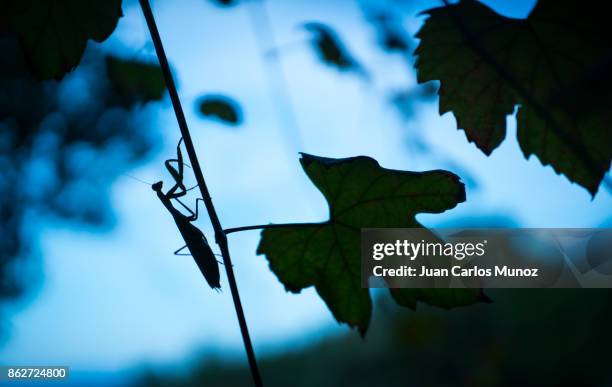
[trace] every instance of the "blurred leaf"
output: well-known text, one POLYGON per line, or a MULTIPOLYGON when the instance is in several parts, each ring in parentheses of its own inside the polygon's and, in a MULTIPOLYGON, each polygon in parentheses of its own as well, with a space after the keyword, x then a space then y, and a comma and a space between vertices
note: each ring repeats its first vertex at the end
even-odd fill
POLYGON ((229 7, 234 6, 238 4, 239 0, 209 0, 213 3, 218 6, 225 7, 229 7))
POLYGON ((125 98, 142 102, 147 102, 161 99, 166 89, 164 79, 159 65, 144 62, 136 60, 128 60, 119 58, 112 56, 106 56, 106 67, 107 75, 116 94, 125 98))
POLYGON ((14 34, 18 38, 23 50, 28 67, 35 77, 39 79, 60 79, 68 72, 73 70, 79 63, 89 39, 99 42, 104 41, 116 27, 118 20, 122 15, 121 0, 93 0, 89 1, 73 0, 3 0, 0 4, 0 30, 5 30, 14 34))
POLYGON ((438 85, 434 82, 428 82, 423 84, 418 84, 407 89, 394 92, 391 96, 391 103, 395 106, 405 119, 409 119, 413 117, 415 112, 415 108, 418 103, 433 101, 437 97, 438 85))
POLYGON ((198 109, 200 113, 206 117, 218 119, 220 121, 224 123, 236 126, 242 124, 242 114, 240 106, 232 99, 228 97, 220 95, 208 95, 201 98, 198 102, 198 109))
MULTIPOLYGON (((455 206, 466 199, 464 187, 455 174, 440 170, 418 173, 384 169, 373 159, 363 156, 341 159, 324 158, 303 154, 300 161, 305 172, 325 197, 329 204, 330 219, 324 222, 263 230, 257 253, 266 255, 271 268, 288 291, 296 293, 307 287, 314 286, 337 320, 359 329, 362 335, 366 332, 370 320, 372 306, 369 289, 361 288, 360 229, 367 227, 423 227, 414 217, 419 213, 440 213, 455 206)), ((474 303, 483 299, 481 291, 477 289, 396 289, 391 292, 398 304, 414 307, 417 300, 446 308, 474 303)))
MULTIPOLYGON (((591 1, 540 1, 526 20, 511 19, 499 15, 479 2, 464 0, 459 3, 426 11, 429 17, 417 35, 422 40, 416 51, 419 82, 440 80, 440 114, 452 111, 456 117, 458 127, 464 129, 468 139, 488 155, 502 142, 506 134, 506 116, 512 113, 516 104, 520 105, 517 116, 518 139, 525 158, 535 154, 544 165, 551 165, 557 173, 563 174, 595 195, 612 159, 611 101, 610 92, 603 87, 590 88, 591 100, 596 106, 586 111, 573 111, 566 106, 578 105, 582 80, 611 59, 607 34, 607 12, 598 11, 598 3, 591 1)), ((610 80, 609 64, 605 72, 610 80)))
POLYGON ((320 59, 324 63, 341 71, 350 71, 355 72, 367 79, 368 75, 366 71, 350 53, 342 42, 339 37, 330 27, 318 22, 310 22, 304 24, 304 28, 312 33, 312 44, 320 59))
POLYGON ((412 39, 405 31, 393 15, 387 12, 378 11, 376 12, 371 12, 368 18, 372 23, 376 30, 378 37, 378 44, 385 50, 393 52, 408 53, 411 51, 412 43, 412 39))
MULTIPOLYGON (((41 279, 40 256, 46 251, 40 247, 40 229, 32 226, 34 221, 43 224, 50 219, 68 221, 76 227, 86 226, 88 230, 106 230, 115 224, 108 187, 124 172, 148 159, 160 141, 152 109, 131 109, 138 101, 133 99, 127 103, 125 97, 117 95, 105 69, 105 56, 94 44, 88 47, 77 69, 60 80, 39 81, 27 70, 21 45, 14 36, 0 38, 0 104, 0 193, 0 309, 4 309, 6 300, 31 293, 41 279), (32 213, 42 214, 33 220, 32 213)), ((5 315, 0 313, 0 337, 4 332, 5 315)))

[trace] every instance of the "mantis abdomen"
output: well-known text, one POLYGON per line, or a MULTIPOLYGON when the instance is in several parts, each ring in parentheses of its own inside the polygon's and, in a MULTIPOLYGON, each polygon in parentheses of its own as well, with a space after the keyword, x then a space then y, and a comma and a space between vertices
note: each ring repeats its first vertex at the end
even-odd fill
POLYGON ((210 287, 214 289, 220 289, 220 273, 218 263, 214 254, 202 232, 190 222, 181 220, 177 220, 177 225, 189 251, 195 261, 210 287))

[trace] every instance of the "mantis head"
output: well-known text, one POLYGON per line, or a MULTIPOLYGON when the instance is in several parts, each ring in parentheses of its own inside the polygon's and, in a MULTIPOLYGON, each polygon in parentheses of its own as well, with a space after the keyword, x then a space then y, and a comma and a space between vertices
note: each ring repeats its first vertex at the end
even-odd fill
POLYGON ((161 181, 155 182, 157 183, 152 184, 152 189, 157 192, 161 192, 163 186, 163 182, 161 181))

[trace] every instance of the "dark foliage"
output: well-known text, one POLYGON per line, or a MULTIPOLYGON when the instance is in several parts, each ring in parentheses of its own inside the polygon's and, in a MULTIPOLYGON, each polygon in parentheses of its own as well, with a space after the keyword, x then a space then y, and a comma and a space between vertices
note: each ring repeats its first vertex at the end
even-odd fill
POLYGON ((223 95, 204 95, 198 100, 197 105, 198 110, 201 115, 207 118, 211 118, 223 123, 234 126, 238 126, 242 123, 243 117, 242 110, 239 104, 235 100, 223 95))
POLYGON ((41 0, 3 0, 0 4, 0 36, 3 31, 17 39, 22 56, 28 69, 36 79, 60 79, 67 73, 73 70, 79 64, 89 40, 100 42, 104 41, 114 30, 119 19, 122 15, 121 0, 92 0, 88 1, 72 0, 57 0, 53 1, 41 0))
POLYGON ((336 32, 330 27, 322 23, 316 22, 304 23, 304 28, 311 33, 312 39, 312 45, 320 60, 327 65, 335 68, 340 71, 346 71, 356 73, 367 79, 369 76, 367 72, 349 51, 336 32))
POLYGON ((429 17, 417 35, 421 41, 415 53, 419 57, 416 65, 419 82, 440 80, 440 113, 452 111, 457 120, 457 126, 465 131, 468 139, 487 155, 499 146, 506 136, 506 116, 514 112, 515 106, 520 105, 516 114, 519 145, 526 159, 533 154, 543 163, 595 195, 612 162, 612 137, 610 107, 610 69, 611 57, 607 37, 608 13, 598 11, 600 4, 594 0, 585 2, 540 0, 526 20, 511 19, 502 16, 475 0, 465 0, 458 3, 425 11, 429 17))
MULTIPOLYGON (((491 292, 494 303, 447 311, 426 307, 413 312, 395 308, 385 299, 378 303, 379 317, 375 317, 367 340, 363 341, 351 334, 327 338, 306 348, 262 358, 261 367, 267 386, 323 387, 350 386, 468 386, 475 387, 498 386, 604 386, 610 383, 608 354, 612 341, 612 293, 608 290, 582 289, 526 290, 499 289, 491 292)), ((173 376, 166 376, 151 372, 140 384, 148 386, 185 386, 232 387, 249 385, 247 366, 228 361, 209 359, 188 372, 173 376)))
POLYGON ((109 185, 120 173, 149 156, 157 136, 142 120, 147 117, 142 108, 142 100, 159 99, 160 94, 150 98, 125 90, 126 81, 114 82, 104 76, 107 63, 114 63, 115 59, 94 50, 88 51, 79 69, 60 81, 38 81, 31 76, 15 39, 6 37, 0 40, 0 122, 0 189, 2 193, 0 201, 0 300, 18 296, 33 282, 25 269, 36 248, 37 231, 33 224, 42 216, 67 220, 90 226, 108 226, 112 221, 108 193, 109 185))
POLYGON ((211 2, 220 7, 231 7, 237 5, 239 1, 237 0, 210 0, 211 2))

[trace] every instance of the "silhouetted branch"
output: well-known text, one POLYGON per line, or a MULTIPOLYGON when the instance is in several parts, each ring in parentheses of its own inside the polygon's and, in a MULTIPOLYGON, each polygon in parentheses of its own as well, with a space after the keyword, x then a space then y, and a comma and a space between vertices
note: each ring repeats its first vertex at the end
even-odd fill
POLYGON ((220 249, 227 275, 231 293, 235 308, 251 372, 255 385, 259 387, 263 385, 257 364, 241 302, 232 266, 227 240, 206 185, 190 134, 186 120, 161 40, 151 8, 148 0, 139 0, 142 9, 150 32, 170 96, 173 107, 185 145, 186 150, 200 190, 206 208, 215 232, 215 239, 220 249))

